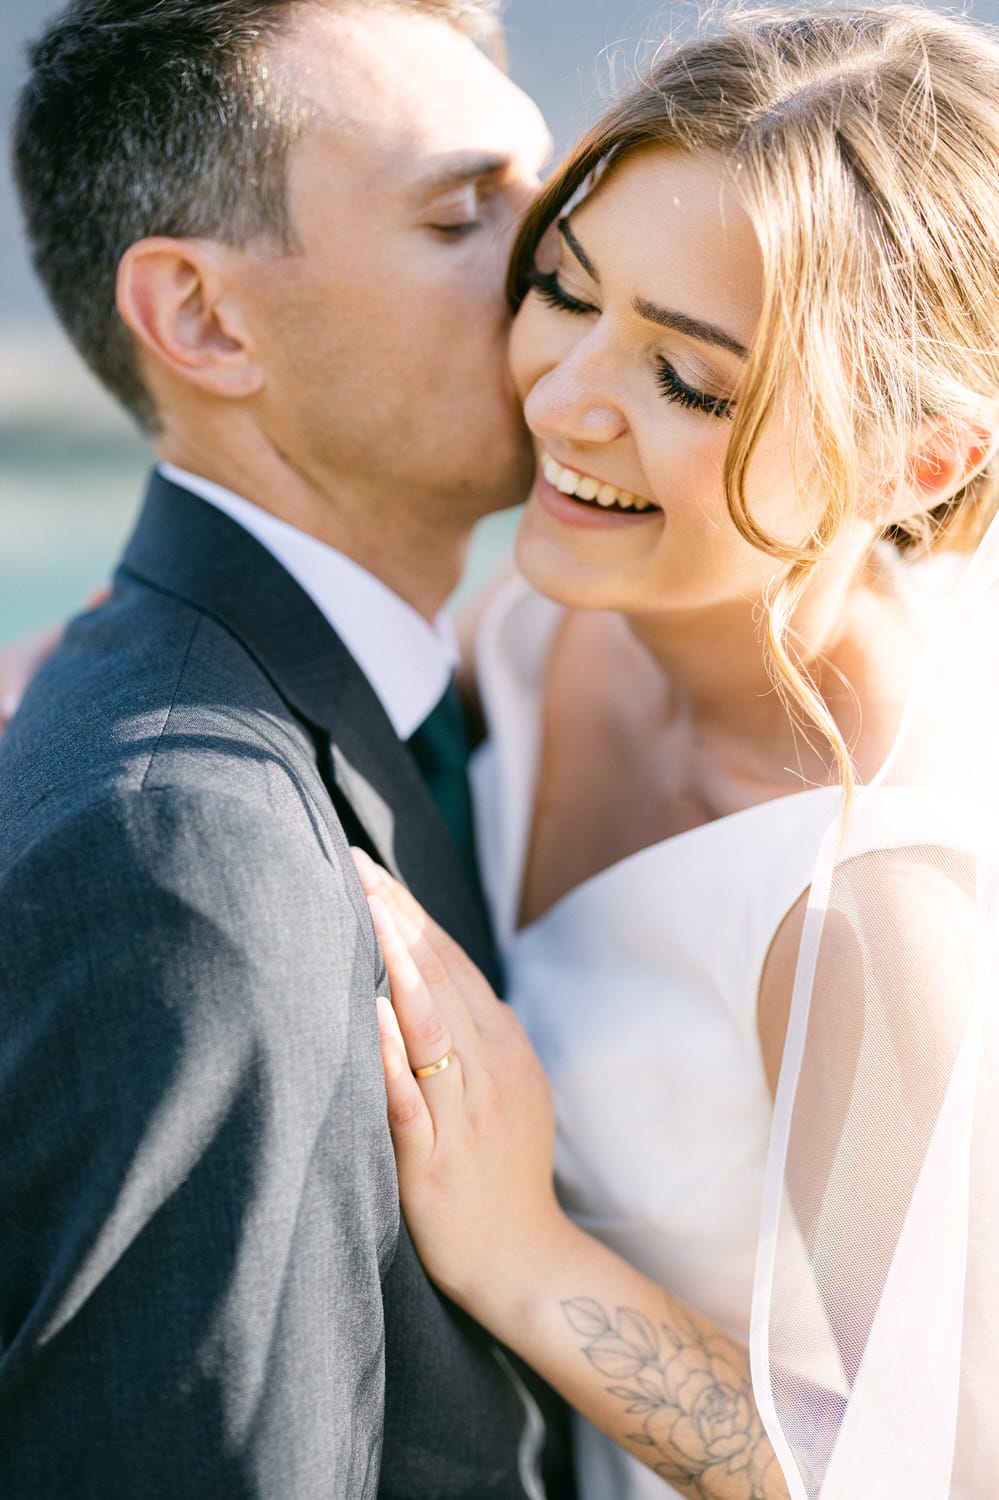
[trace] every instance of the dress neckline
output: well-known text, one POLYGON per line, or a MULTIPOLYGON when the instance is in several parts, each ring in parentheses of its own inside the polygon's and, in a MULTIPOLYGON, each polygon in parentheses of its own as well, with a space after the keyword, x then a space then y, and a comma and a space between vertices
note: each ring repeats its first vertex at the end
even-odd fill
MULTIPOLYGON (((685 853, 697 838, 724 838, 741 831, 745 824, 762 817, 779 819, 785 817, 791 804, 799 811, 806 800, 810 807, 822 799, 830 801, 830 820, 835 816, 841 796, 840 787, 809 788, 783 794, 715 818, 652 843, 621 857, 572 887, 529 922, 513 926, 508 937, 510 944, 526 938, 549 919, 563 913, 572 905, 593 895, 599 885, 611 882, 626 873, 633 877, 638 865, 678 851, 685 853)), ((510 870, 515 912, 521 910, 529 837, 521 848, 516 866, 510 870)), ((527 825, 529 835, 533 814, 533 799, 529 805, 527 825)))
MULTIPOLYGON (((622 857, 574 886, 528 923, 518 925, 543 746, 538 708, 554 636, 566 612, 564 608, 534 591, 522 576, 514 575, 497 592, 480 619, 476 648, 477 673, 500 784, 504 826, 491 856, 499 864, 488 883, 499 939, 503 945, 525 939, 547 921, 627 871, 633 873, 638 863, 689 849, 693 840, 725 839, 757 820, 779 821, 794 812, 829 801, 829 823, 838 813, 842 793, 839 786, 805 788, 776 796, 674 834, 622 857), (510 621, 522 616, 524 628, 505 636, 510 621)), ((881 561, 892 570, 898 584, 918 585, 921 580, 906 573, 902 561, 885 553, 881 561)), ((926 567, 931 596, 939 596, 939 570, 926 567)), ((916 602, 910 592, 907 604, 916 602)))

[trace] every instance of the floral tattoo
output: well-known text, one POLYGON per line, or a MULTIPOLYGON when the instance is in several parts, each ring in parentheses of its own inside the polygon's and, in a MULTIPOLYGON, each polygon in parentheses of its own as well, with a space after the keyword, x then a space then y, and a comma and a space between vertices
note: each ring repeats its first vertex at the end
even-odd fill
POLYGON ((749 1376, 734 1345, 722 1335, 709 1335, 678 1310, 671 1327, 657 1327, 634 1309, 618 1308, 613 1320, 599 1303, 587 1297, 561 1303, 564 1313, 573 1330, 586 1341, 582 1351, 597 1373, 616 1382, 605 1389, 626 1404, 626 1414, 637 1418, 625 1441, 644 1452, 643 1458, 659 1476, 696 1500, 786 1500, 788 1491, 754 1403, 749 1376))

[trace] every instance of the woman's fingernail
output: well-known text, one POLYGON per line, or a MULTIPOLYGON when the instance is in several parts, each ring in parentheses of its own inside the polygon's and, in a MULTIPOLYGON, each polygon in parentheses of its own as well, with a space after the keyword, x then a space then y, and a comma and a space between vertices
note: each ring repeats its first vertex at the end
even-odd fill
POLYGON ((387 905, 376 894, 369 894, 367 897, 369 908, 376 934, 380 937, 385 936, 396 936, 397 930, 392 915, 387 905))
POLYGON ((394 1039, 401 1044, 402 1040, 401 1032, 395 1012, 389 998, 379 995, 376 999, 376 1009, 380 1036, 384 1038, 394 1039))
POLYGON ((378 865, 369 857, 365 851, 357 847, 352 846, 350 850, 358 876, 362 884, 366 888, 377 884, 381 873, 378 865))
POLYGON ((394 1010, 389 1000, 380 996, 376 1000, 376 1006, 380 1045, 386 1074, 390 1081, 408 1071, 408 1062, 405 1046, 394 1010))

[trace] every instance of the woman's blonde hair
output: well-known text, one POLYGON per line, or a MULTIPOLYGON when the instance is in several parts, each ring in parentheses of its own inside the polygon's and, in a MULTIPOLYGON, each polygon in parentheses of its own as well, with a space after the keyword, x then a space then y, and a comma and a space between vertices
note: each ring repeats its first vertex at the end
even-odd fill
MULTIPOLYGON (((726 500, 734 523, 747 541, 787 564, 766 603, 764 629, 770 670, 791 711, 821 729, 831 744, 848 794, 854 775, 847 746, 793 643, 792 621, 811 574, 839 529, 865 496, 898 481, 922 424, 948 427, 973 421, 999 397, 999 46, 979 27, 910 6, 879 9, 735 12, 714 33, 659 52, 647 75, 616 102, 548 185, 526 220, 511 265, 510 294, 519 306, 542 234, 575 197, 631 151, 651 145, 692 153, 710 151, 723 156, 756 230, 763 259, 763 312, 734 411, 725 469, 726 500), (789 400, 804 425, 799 481, 822 503, 806 542, 795 546, 762 530, 746 502, 746 474, 764 424, 789 400)), ((988 464, 944 504, 887 529, 885 535, 902 550, 970 549, 978 542, 999 503, 999 477, 988 464)))

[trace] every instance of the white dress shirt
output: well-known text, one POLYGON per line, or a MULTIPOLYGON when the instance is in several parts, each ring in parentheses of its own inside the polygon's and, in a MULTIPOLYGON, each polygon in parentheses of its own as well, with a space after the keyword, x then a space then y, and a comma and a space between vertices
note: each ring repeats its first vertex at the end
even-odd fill
POLYGON ((311 598, 343 642, 372 687, 400 739, 408 740, 442 697, 458 661, 457 641, 450 617, 442 610, 432 625, 376 577, 342 553, 217 484, 167 463, 159 464, 160 475, 226 513, 261 543, 311 598))

